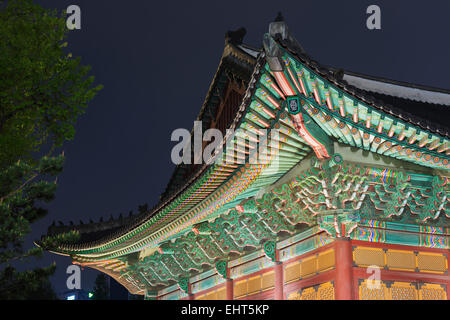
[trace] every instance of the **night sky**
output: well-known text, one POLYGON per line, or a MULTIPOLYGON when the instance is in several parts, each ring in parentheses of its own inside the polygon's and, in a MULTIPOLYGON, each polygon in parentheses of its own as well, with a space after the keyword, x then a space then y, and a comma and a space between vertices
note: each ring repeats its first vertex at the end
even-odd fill
MULTIPOLYGON (((221 57, 225 31, 245 27, 247 31, 244 43, 257 47, 261 47, 263 35, 280 10, 291 31, 309 55, 322 64, 365 74, 441 88, 450 89, 448 78, 450 73, 448 32, 450 28, 450 1, 305 1, 179 1, 155 1, 57 0, 35 1, 48 8, 64 10, 73 3, 81 7, 81 30, 70 31, 69 48, 74 56, 81 56, 83 64, 91 65, 97 84, 104 84, 104 89, 92 100, 86 112, 77 123, 75 140, 64 145, 66 160, 64 172, 59 176, 56 198, 48 207, 49 215, 33 225, 33 231, 27 239, 28 247, 45 232, 53 220, 73 223, 96 221, 102 216, 106 219, 137 210, 138 205, 148 203, 151 208, 164 190, 174 168, 170 158, 170 152, 175 143, 170 141, 171 132, 177 128, 191 129, 202 104, 221 57), (381 30, 371 31, 366 28, 366 7, 374 3, 381 7, 381 30)), ((44 266, 56 260, 57 270, 51 281, 57 293, 66 291, 66 269, 70 262, 69 258, 46 253, 44 258, 30 266, 44 266)), ((87 269, 82 272, 82 289, 91 290, 97 272, 87 269)))

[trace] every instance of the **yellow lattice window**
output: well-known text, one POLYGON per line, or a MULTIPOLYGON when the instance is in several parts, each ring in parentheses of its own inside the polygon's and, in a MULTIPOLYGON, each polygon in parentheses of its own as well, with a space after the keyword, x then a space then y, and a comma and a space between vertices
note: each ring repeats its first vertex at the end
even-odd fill
POLYGON ((390 290, 390 296, 392 300, 417 300, 418 298, 417 291, 415 285, 407 282, 395 282, 391 285, 390 290))
POLYGON ((302 291, 301 296, 301 300, 317 300, 317 293, 314 287, 309 287, 311 288, 307 288, 303 290, 302 291))
POLYGON ((331 269, 335 266, 335 253, 334 249, 330 249, 330 250, 323 252, 318 255, 318 271, 320 272, 325 271, 331 269))
POLYGON ((332 282, 328 282, 320 285, 317 291, 317 299, 320 300, 334 300, 335 298, 334 286, 332 282))
POLYGON ((214 290, 211 291, 205 294, 200 295, 195 298, 195 300, 226 300, 226 287, 221 287, 221 288, 214 290))
POLYGON ((393 270, 410 271, 415 271, 416 263, 415 259, 415 255, 413 251, 393 250, 388 250, 386 253, 386 263, 388 268, 393 270))
POLYGON ((423 252, 419 252, 416 258, 418 268, 420 272, 437 273, 444 273, 448 270, 447 261, 447 257, 442 254, 423 252))
POLYGON ((364 280, 359 286, 359 299, 362 300, 385 300, 389 299, 389 294, 388 290, 383 282, 379 280, 364 280))
POLYGON ((296 261, 296 262, 291 263, 286 266, 284 272, 284 279, 285 283, 287 283, 300 279, 301 275, 300 270, 300 262, 296 261))
POLYGON ((273 271, 269 271, 271 272, 264 273, 262 276, 262 284, 261 288, 264 292, 264 290, 268 290, 274 288, 275 282, 275 272, 273 271))
POLYGON ((301 296, 299 292, 293 292, 289 294, 287 298, 287 300, 301 300, 301 296))
POLYGON ((419 299, 422 300, 447 300, 447 294, 445 288, 438 284, 430 284, 426 283, 428 284, 423 284, 419 290, 419 299))
POLYGON ((379 248, 360 247, 356 247, 353 251, 353 259, 356 265, 362 267, 366 267, 374 265, 381 267, 385 266, 385 258, 383 249, 379 248))
POLYGON ((316 273, 317 267, 317 258, 314 256, 304 259, 301 263, 301 267, 300 269, 301 277, 303 278, 314 275, 316 273))
POLYGON ((261 275, 257 275, 259 276, 252 277, 248 279, 248 283, 247 286, 248 290, 247 293, 249 294, 253 294, 260 291, 261 289, 261 275))
POLYGON ((208 293, 207 293, 204 298, 203 300, 217 300, 217 295, 216 291, 212 291, 208 293))
POLYGON ((237 282, 236 282, 234 286, 234 298, 238 298, 242 296, 246 295, 247 291, 247 280, 242 280, 237 282))
POLYGON ((217 291, 217 300, 226 300, 226 287, 223 287, 219 289, 217 291))

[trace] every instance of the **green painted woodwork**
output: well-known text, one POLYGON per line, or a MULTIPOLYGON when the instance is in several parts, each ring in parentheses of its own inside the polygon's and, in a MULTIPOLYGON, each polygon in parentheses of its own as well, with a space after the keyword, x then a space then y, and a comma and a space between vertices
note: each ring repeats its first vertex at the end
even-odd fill
MULTIPOLYGON (((252 100, 240 124, 240 128, 251 131, 267 129, 269 134, 272 127, 280 130, 280 136, 277 155, 274 159, 275 166, 269 166, 270 162, 266 165, 252 165, 248 166, 237 163, 237 168, 229 171, 226 180, 218 180, 217 184, 209 183, 222 168, 218 165, 214 165, 188 189, 149 220, 128 233, 102 245, 97 245, 90 249, 72 249, 64 251, 65 253, 76 254, 76 259, 83 261, 100 261, 137 251, 160 238, 165 234, 167 238, 171 236, 163 227, 170 223, 180 224, 188 220, 188 216, 193 217, 211 202, 211 197, 217 197, 221 194, 229 193, 230 199, 216 207, 211 215, 213 217, 223 213, 230 208, 228 204, 232 202, 233 197, 238 197, 239 201, 255 195, 261 188, 274 182, 289 170, 310 152, 310 148, 302 138, 293 129, 293 124, 287 113, 274 103, 281 105, 281 100, 267 89, 263 74, 260 78, 252 100), (253 183, 248 184, 247 189, 233 195, 230 191, 230 183, 243 175, 242 172, 248 172, 256 177, 253 183), (266 127, 257 121, 262 118, 270 120, 270 126, 266 127), (255 167, 259 167, 258 172, 250 173, 255 167), (184 215, 186 219, 173 220, 184 215), (198 190, 203 190, 203 194, 199 194, 198 190), (188 204, 183 207, 184 203, 188 204)), ((234 149, 225 151, 225 155, 239 152, 240 148, 235 137, 234 149)), ((252 153, 256 154, 258 149, 252 153)))
POLYGON ((272 261, 276 261, 276 241, 268 241, 264 243, 263 248, 264 252, 268 258, 269 257, 272 261))
MULTIPOLYGON (((245 253, 244 248, 262 248, 270 259, 276 259, 271 248, 276 246, 275 238, 283 232, 293 235, 298 232, 297 225, 316 226, 332 237, 348 237, 356 234, 360 221, 371 219, 389 221, 403 215, 411 215, 417 224, 434 221, 440 215, 450 218, 446 209, 447 203, 447 177, 428 177, 429 184, 421 186, 411 184, 411 179, 408 173, 403 171, 357 164, 344 161, 341 155, 337 155, 324 162, 312 159, 310 168, 299 173, 295 178, 257 199, 253 197, 242 201, 240 205, 213 220, 197 224, 193 230, 175 240, 161 244, 162 252, 172 252, 164 256, 157 252, 137 263, 145 271, 151 265, 149 282, 155 284, 177 279, 181 276, 187 276, 191 270, 200 271, 202 265, 218 268, 233 253, 240 255, 245 253), (409 197, 405 196, 409 189, 414 190, 409 197), (438 215, 437 211, 445 203, 438 215), (432 204, 434 209, 429 209, 432 204)), ((388 240, 395 237, 395 232, 390 232, 388 240)), ((431 240, 424 238, 424 242, 431 240)))
POLYGON ((225 279, 228 277, 227 270, 227 262, 223 260, 220 260, 216 262, 216 269, 219 274, 225 279))
POLYGON ((304 109, 327 134, 341 142, 370 151, 419 164, 424 166, 445 169, 450 169, 448 150, 450 145, 448 139, 424 130, 402 120, 381 112, 358 98, 340 88, 312 70, 307 64, 302 62, 291 53, 280 47, 286 68, 283 72, 286 78, 293 82, 302 81, 307 92, 305 96, 293 86, 297 94, 305 102, 304 109), (296 79, 292 79, 291 75, 297 75, 296 79), (316 89, 318 99, 314 94, 316 89))
POLYGON ((189 278, 185 277, 183 277, 179 279, 178 283, 179 285, 181 290, 187 294, 191 293, 189 291, 189 278))
POLYGON ((59 247, 56 251, 70 255, 78 262, 100 262, 114 258, 120 258, 128 262, 127 267, 120 271, 120 275, 139 290, 171 285, 176 282, 185 293, 189 293, 189 277, 215 267, 222 277, 227 277, 227 262, 231 256, 245 256, 249 251, 263 249, 268 257, 275 261, 276 239, 295 235, 306 228, 323 231, 297 250, 308 250, 319 242, 340 237, 351 237, 359 240, 448 248, 449 206, 449 178, 441 175, 443 171, 430 171, 436 169, 449 170, 448 140, 434 133, 426 132, 403 120, 382 112, 318 74, 305 62, 283 47, 278 46, 284 66, 283 74, 296 94, 292 96, 283 95, 282 90, 263 56, 259 59, 246 94, 248 98, 242 105, 231 126, 237 133, 227 141, 232 144, 224 145, 218 157, 222 162, 210 165, 176 194, 160 205, 153 214, 128 230, 119 232, 94 242, 59 247), (375 155, 432 169, 424 172, 411 170, 406 165, 400 168, 349 161, 342 155, 334 152, 335 141, 375 155), (271 146, 277 153, 266 163, 257 160, 262 150, 253 149, 240 139, 246 135, 237 129, 247 130, 247 134, 258 136, 264 129, 270 134, 275 128, 279 133, 277 144, 271 146), (301 113, 308 132, 324 145, 331 157, 323 161, 312 156, 307 165, 304 160, 312 154, 311 146, 299 135, 292 116, 301 113), (274 187, 282 179, 298 164, 303 168, 292 179, 274 187), (158 250, 136 259, 128 258, 150 248, 158 250), (288 109, 291 101, 298 103, 298 111, 288 109), (231 163, 224 161, 229 158, 234 159, 231 163))
POLYGON ((300 113, 301 109, 300 101, 298 97, 296 96, 292 97, 287 97, 287 106, 289 113, 295 115, 299 113, 300 113))

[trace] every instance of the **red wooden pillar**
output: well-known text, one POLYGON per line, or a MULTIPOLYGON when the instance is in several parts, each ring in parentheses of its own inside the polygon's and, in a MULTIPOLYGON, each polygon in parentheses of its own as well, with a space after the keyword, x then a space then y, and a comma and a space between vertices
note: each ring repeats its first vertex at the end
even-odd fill
POLYGON ((226 281, 226 300, 234 300, 234 287, 233 280, 231 278, 227 278, 226 281))
POLYGON ((350 300, 354 299, 353 288, 353 269, 352 271, 353 262, 351 242, 350 238, 337 238, 335 244, 336 273, 335 286, 335 296, 336 300, 350 300))
POLYGON ((450 300, 450 249, 448 249, 447 256, 447 300, 450 300))
POLYGON ((192 294, 191 287, 191 283, 189 283, 188 299, 189 300, 195 300, 194 298, 194 294, 192 294))
POLYGON ((278 261, 277 260, 275 267, 275 278, 274 299, 276 300, 284 300, 284 286, 283 263, 278 261))

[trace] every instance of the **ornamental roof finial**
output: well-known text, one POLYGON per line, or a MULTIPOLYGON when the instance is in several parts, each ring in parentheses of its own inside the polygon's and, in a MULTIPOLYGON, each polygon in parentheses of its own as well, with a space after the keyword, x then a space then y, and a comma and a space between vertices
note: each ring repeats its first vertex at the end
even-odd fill
MULTIPOLYGON (((289 29, 280 11, 278 14, 274 22, 269 23, 269 36, 275 39, 278 39, 278 37, 287 42, 291 48, 297 51, 301 54, 306 54, 302 47, 289 31, 289 29)), ((264 49, 268 49, 267 47, 268 43, 267 42, 264 49)))
POLYGON ((281 11, 279 11, 274 21, 275 22, 280 22, 284 21, 284 19, 282 15, 281 11))
POLYGON ((242 44, 244 38, 246 34, 246 30, 243 26, 235 31, 227 31, 225 35, 225 41, 230 43, 233 44, 238 45, 242 44))

